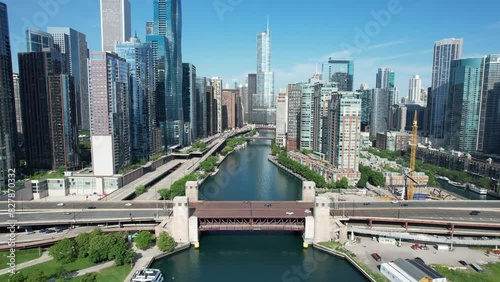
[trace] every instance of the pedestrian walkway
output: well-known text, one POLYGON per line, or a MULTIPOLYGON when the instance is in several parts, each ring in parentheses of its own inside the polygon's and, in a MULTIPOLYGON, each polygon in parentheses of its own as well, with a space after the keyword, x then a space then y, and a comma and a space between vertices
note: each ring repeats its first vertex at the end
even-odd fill
MULTIPOLYGON (((24 268, 28 267, 45 262, 52 260, 52 258, 53 257, 49 256, 48 252, 43 252, 41 257, 38 258, 33 260, 29 261, 16 265, 16 271, 24 268)), ((6 274, 9 272, 10 268, 8 268, 0 270, 0 275, 6 274)))
POLYGON ((135 273, 137 271, 145 267, 149 267, 150 262, 154 259, 154 257, 159 255, 163 253, 155 246, 146 250, 137 249, 134 243, 133 249, 137 254, 139 258, 135 263, 133 268, 130 272, 125 281, 130 281, 135 273))
POLYGON ((115 265, 115 261, 113 260, 114 261, 110 261, 100 264, 87 268, 83 269, 73 272, 67 274, 65 278, 68 279, 75 277, 84 275, 90 273, 94 272, 98 272, 107 268, 111 267, 115 265))

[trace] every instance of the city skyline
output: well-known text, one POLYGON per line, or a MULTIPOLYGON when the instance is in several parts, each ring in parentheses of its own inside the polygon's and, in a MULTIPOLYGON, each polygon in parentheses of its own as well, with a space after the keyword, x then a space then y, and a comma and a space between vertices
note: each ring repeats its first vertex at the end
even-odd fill
MULTIPOLYGON (((374 75, 379 67, 389 67, 397 73, 396 85, 402 93, 407 93, 409 79, 416 74, 421 75, 423 88, 430 86, 432 67, 432 47, 435 41, 450 37, 464 38, 464 58, 496 53, 493 46, 500 41, 493 33, 500 28, 500 24, 495 19, 493 11, 482 11, 483 16, 465 26, 460 22, 448 19, 446 26, 441 26, 423 25, 420 15, 425 12, 427 18, 438 23, 442 20, 434 20, 444 3, 435 3, 435 9, 430 10, 422 2, 398 1, 400 11, 392 14, 387 24, 383 21, 378 21, 380 29, 376 36, 368 36, 368 44, 356 44, 356 31, 364 29, 370 23, 377 23, 373 15, 381 11, 388 11, 388 1, 383 3, 366 3, 364 10, 358 12, 359 17, 339 20, 336 25, 335 15, 342 15, 354 9, 354 3, 333 10, 334 4, 321 0, 315 7, 309 7, 306 1, 296 0, 282 8, 277 1, 243 1, 234 7, 223 1, 227 6, 216 7, 213 1, 189 2, 183 3, 183 45, 184 61, 196 65, 200 76, 220 76, 225 84, 233 85, 234 78, 243 85, 247 73, 253 73, 255 62, 255 34, 265 30, 265 18, 269 14, 273 29, 273 70, 275 74, 275 94, 289 83, 305 81, 315 72, 316 64, 325 63, 329 57, 341 58, 349 57, 355 60, 354 88, 358 88, 359 84, 366 83, 373 88, 375 84, 374 75), (308 21, 306 26, 299 19, 292 24, 284 17, 294 11, 304 13, 313 8, 319 13, 333 19, 326 25, 324 19, 313 22, 308 21), (345 28, 335 31, 335 36, 322 36, 323 43, 305 47, 305 42, 324 32, 329 25, 333 26, 342 24, 345 28), (210 56, 199 48, 200 40, 211 45, 210 56), (200 32, 201 18, 205 27, 209 25, 211 32, 200 32), (290 29, 294 29, 294 37, 289 37, 290 29), (237 38, 234 42, 220 39, 237 38), (351 46, 350 51, 344 51, 345 46, 351 46), (289 12, 280 13, 283 8, 289 12)), ((29 26, 45 31, 47 26, 68 26, 88 35, 89 51, 99 51, 101 45, 99 0, 87 1, 83 4, 78 1, 61 1, 56 10, 48 13, 33 0, 33 5, 20 5, 12 0, 6 0, 10 13, 9 22, 11 27, 12 54, 25 50, 24 29, 29 26), (80 10, 86 10, 87 14, 80 14, 80 10)), ((130 0, 132 12, 132 33, 136 31, 141 41, 145 41, 145 22, 153 20, 151 0, 143 4, 136 0, 130 0)), ((458 3, 452 8, 456 17, 464 16, 480 6, 470 8, 463 3, 458 3)), ((18 71, 16 58, 14 58, 14 72, 18 71)))

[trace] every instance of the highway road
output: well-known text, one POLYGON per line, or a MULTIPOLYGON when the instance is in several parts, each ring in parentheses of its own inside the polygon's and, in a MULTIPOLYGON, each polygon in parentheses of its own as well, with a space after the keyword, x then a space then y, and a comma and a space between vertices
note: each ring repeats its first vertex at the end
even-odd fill
MULTIPOLYGON (((88 207, 96 207, 96 209, 125 209, 129 210, 142 209, 156 209, 157 205, 159 209, 170 208, 172 207, 171 201, 139 201, 135 202, 127 201, 112 201, 103 200, 99 201, 92 201, 64 202, 66 201, 59 202, 37 201, 16 201, 16 213, 20 213, 32 211, 46 210, 53 211, 63 211, 75 209, 79 210, 84 209, 88 209, 88 207), (61 202, 65 206, 58 206, 61 202)), ((0 212, 5 212, 8 204, 6 204, 0 208, 0 212)))

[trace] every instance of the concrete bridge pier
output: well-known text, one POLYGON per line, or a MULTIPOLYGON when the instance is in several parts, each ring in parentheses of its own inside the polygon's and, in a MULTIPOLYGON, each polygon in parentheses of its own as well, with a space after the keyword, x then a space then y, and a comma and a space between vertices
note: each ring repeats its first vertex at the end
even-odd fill
POLYGON ((189 237, 189 201, 188 197, 182 196, 184 197, 174 197, 173 204, 173 212, 172 229, 171 227, 172 232, 172 236, 176 242, 181 243, 188 243, 190 238, 189 237))
POLYGON ((313 241, 317 243, 320 242, 330 241, 332 239, 333 227, 330 216, 330 200, 325 197, 314 197, 314 237, 313 241))
POLYGON ((187 181, 185 185, 186 196, 191 202, 195 202, 199 201, 198 198, 198 194, 199 190, 198 183, 197 181, 187 181))
POLYGON ((305 202, 314 202, 316 193, 315 187, 316 189, 315 182, 311 181, 303 181, 302 184, 302 201, 305 202))

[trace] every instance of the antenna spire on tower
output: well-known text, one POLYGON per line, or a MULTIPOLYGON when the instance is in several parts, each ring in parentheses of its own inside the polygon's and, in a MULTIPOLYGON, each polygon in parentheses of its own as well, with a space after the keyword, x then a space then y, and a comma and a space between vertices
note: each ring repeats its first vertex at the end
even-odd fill
POLYGON ((269 15, 267 15, 267 22, 266 33, 269 33, 269 15))

